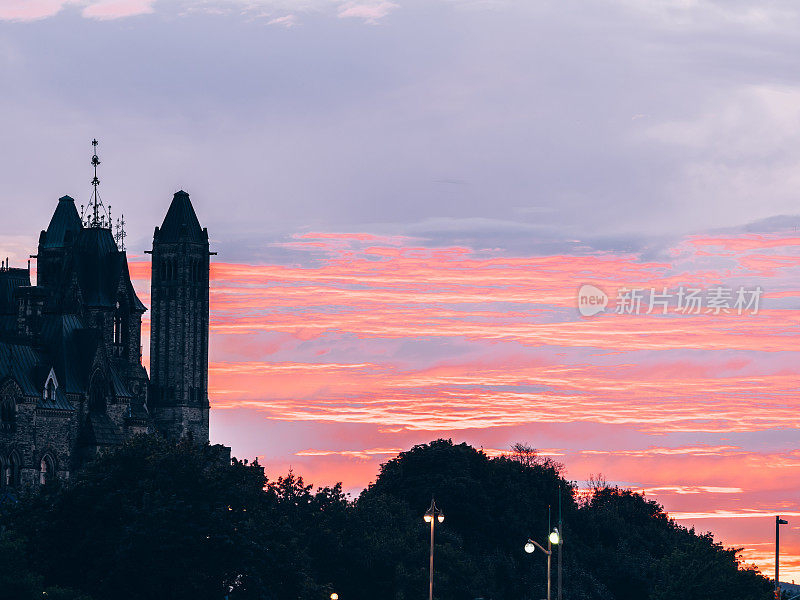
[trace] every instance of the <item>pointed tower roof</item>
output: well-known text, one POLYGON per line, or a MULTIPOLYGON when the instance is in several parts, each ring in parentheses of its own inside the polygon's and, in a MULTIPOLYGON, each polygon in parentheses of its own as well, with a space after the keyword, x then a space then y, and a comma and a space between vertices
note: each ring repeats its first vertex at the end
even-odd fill
POLYGON ((181 241, 198 242, 207 242, 207 235, 201 226, 194 210, 188 194, 180 189, 174 196, 160 229, 157 229, 155 236, 159 242, 177 242, 181 241))
POLYGON ((58 204, 46 231, 46 235, 42 247, 49 248, 64 247, 68 231, 71 239, 75 239, 76 234, 82 227, 81 221, 73 199, 68 196, 64 196, 59 199, 58 204))

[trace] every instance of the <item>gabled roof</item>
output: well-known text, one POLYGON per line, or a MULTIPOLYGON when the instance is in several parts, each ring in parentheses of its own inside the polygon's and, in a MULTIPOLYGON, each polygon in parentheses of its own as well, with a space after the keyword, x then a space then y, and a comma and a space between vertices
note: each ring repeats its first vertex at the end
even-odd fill
POLYGON ((48 315, 45 319, 42 332, 42 336, 53 359, 53 367, 61 388, 67 393, 74 394, 82 394, 86 392, 88 381, 88 374, 96 347, 98 334, 85 326, 81 318, 75 315, 48 315))
POLYGON ((132 284, 126 252, 124 250, 120 252, 122 272, 121 275, 125 280, 129 295, 133 300, 133 307, 136 311, 145 312, 147 309, 138 297, 132 284))
POLYGON ((129 400, 133 398, 133 394, 129 390, 122 380, 122 379, 114 366, 112 364, 109 368, 112 387, 115 397, 129 400))
POLYGON ((74 410, 74 407, 69 402, 61 385, 58 385, 58 376, 54 377, 56 385, 54 396, 53 398, 47 398, 46 389, 46 382, 49 380, 51 371, 54 375, 54 369, 51 368, 43 385, 43 392, 37 400, 37 406, 40 408, 62 410, 74 410))
POLYGON ((207 242, 207 234, 200 225, 188 194, 180 189, 174 196, 161 227, 157 229, 154 237, 160 242, 177 242, 181 241, 198 242, 207 242))
POLYGON ((81 438, 80 442, 88 446, 106 446, 119 445, 124 441, 124 437, 106 413, 95 413, 93 412, 89 414, 84 427, 81 432, 81 438))
POLYGON ((90 306, 116 307, 120 278, 124 278, 124 283, 132 302, 133 308, 144 313, 146 309, 137 296, 130 280, 126 254, 118 250, 110 229, 98 228, 82 228, 75 245, 75 266, 84 302, 90 306))
POLYGON ((14 379, 26 396, 39 396, 39 391, 35 383, 42 362, 40 354, 28 346, 4 342, 0 342, 0 381, 10 377, 14 379))
POLYGON ((59 201, 46 232, 41 248, 49 248, 64 247, 66 235, 69 231, 73 239, 78 231, 82 229, 81 221, 72 198, 68 196, 63 196, 59 201))

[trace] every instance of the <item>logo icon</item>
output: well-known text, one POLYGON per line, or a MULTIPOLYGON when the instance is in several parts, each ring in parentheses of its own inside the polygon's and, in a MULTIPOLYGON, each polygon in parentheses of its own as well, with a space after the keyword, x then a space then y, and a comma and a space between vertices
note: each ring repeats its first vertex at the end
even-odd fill
POLYGON ((584 284, 579 288, 577 300, 579 313, 583 316, 589 317, 605 310, 608 304, 609 299, 607 294, 602 290, 591 284, 584 284))

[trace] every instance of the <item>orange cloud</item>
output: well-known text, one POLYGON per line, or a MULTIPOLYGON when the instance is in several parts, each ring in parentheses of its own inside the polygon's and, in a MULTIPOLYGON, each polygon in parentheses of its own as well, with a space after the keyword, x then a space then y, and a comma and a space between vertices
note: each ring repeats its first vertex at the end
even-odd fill
MULTIPOLYGON (((768 516, 779 510, 786 515, 800 514, 800 453, 775 441, 775 432, 796 430, 798 290, 800 238, 777 235, 691 237, 650 261, 631 254, 508 256, 461 247, 429 248, 410 238, 356 233, 308 233, 279 244, 283 252, 295 252, 294 264, 212 264, 210 395, 217 423, 245 413, 249 418, 234 431, 234 447, 245 439, 273 475, 295 467, 310 481, 326 485, 341 480, 355 492, 375 477, 380 463, 407 447, 434 437, 465 437, 492 457, 505 453, 503 446, 525 431, 550 436, 532 443, 565 464, 570 478, 581 479, 598 472, 658 500, 686 526, 710 524, 726 544, 745 546, 744 557, 768 568, 769 560, 759 545, 769 533, 768 516), (608 312, 588 319, 577 315, 577 289, 589 282, 613 295, 620 288, 708 287, 716 285, 762 287, 764 293, 758 314, 621 315, 608 312)), ((149 293, 149 263, 144 256, 131 263, 131 273, 143 300, 149 293)), ((787 569, 800 568, 800 545, 787 533, 787 569)))

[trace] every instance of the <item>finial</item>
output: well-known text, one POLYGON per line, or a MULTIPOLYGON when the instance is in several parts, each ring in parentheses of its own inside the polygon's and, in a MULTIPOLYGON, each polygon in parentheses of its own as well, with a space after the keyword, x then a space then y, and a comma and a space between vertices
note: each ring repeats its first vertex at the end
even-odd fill
POLYGON ((100 181, 97 175, 97 168, 100 162, 97 152, 98 140, 92 139, 93 153, 91 163, 94 169, 94 176, 91 182, 93 189, 92 195, 87 208, 91 208, 91 216, 82 214, 82 220, 85 216, 84 226, 93 228, 111 226, 110 212, 106 211, 100 198, 98 188, 100 181))
POLYGON ((115 229, 115 233, 114 237, 119 251, 125 251, 125 246, 124 239, 127 235, 124 229, 125 224, 124 217, 123 213, 120 218, 117 219, 115 229))

